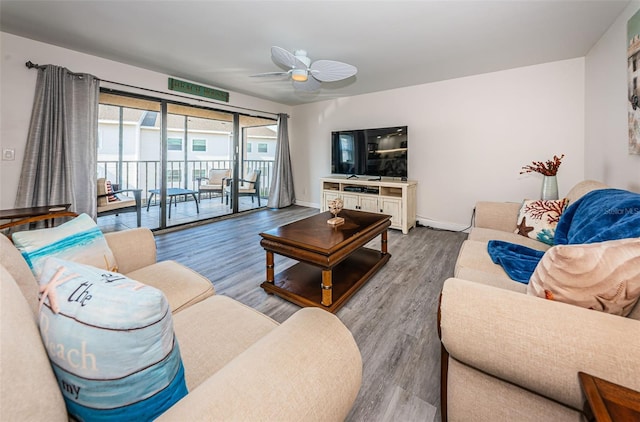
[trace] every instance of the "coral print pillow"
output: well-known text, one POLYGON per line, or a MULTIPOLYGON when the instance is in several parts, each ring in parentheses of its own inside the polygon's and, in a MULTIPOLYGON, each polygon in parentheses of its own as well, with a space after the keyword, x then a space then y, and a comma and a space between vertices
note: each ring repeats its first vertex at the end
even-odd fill
POLYGON ((525 200, 519 212, 516 233, 542 242, 550 245, 554 244, 555 229, 560 218, 567 206, 569 202, 567 198, 556 200, 525 200))

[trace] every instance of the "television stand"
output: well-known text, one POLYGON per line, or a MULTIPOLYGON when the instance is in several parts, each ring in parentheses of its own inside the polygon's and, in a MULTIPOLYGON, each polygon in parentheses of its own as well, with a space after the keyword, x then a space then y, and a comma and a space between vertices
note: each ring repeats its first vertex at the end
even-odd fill
POLYGON ((399 229, 406 235, 416 223, 416 203, 417 181, 402 181, 383 179, 374 180, 354 179, 350 176, 338 175, 334 175, 321 178, 321 212, 328 211, 328 201, 341 198, 344 204, 344 209, 348 209, 391 215, 391 224, 390 228, 399 229))
POLYGON ((348 175, 347 179, 358 178, 358 176, 354 174, 353 174, 349 176, 348 175))

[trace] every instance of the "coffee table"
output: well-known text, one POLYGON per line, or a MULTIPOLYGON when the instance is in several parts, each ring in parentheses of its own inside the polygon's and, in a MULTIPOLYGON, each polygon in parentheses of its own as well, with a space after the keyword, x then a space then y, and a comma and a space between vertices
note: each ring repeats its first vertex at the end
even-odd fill
POLYGON ((583 372, 578 372, 580 383, 587 400, 584 407, 584 413, 588 421, 607 422, 637 421, 640 420, 640 392, 635 391, 630 389, 583 372))
POLYGON ((326 222, 333 216, 328 211, 261 233, 261 246, 266 250, 266 281, 260 285, 268 294, 274 294, 303 307, 312 306, 319 307, 334 313, 391 258, 387 250, 387 229, 390 225, 390 216, 352 210, 342 210, 339 215, 345 219, 344 223, 334 227, 326 222), (300 262, 274 276, 274 254, 284 255, 300 262), (381 247, 380 251, 364 247, 369 241, 381 234, 381 247))
MULTIPOLYGON (((196 191, 180 188, 166 188, 166 194, 169 198, 168 218, 171 218, 171 207, 172 199, 177 208, 177 196, 184 195, 186 200, 186 195, 191 195, 194 199, 196 206, 197 213, 199 213, 199 208, 198 201, 196 195, 196 191)), ((161 191, 160 189, 153 189, 149 190, 150 196, 147 201, 147 211, 149 211, 149 206, 152 200, 155 195, 160 195, 161 191)))

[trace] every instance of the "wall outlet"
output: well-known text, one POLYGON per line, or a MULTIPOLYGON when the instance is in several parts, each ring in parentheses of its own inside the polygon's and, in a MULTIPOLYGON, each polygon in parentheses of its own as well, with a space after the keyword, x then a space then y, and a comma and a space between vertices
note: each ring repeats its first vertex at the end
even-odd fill
POLYGON ((15 160, 15 149, 11 148, 5 148, 3 149, 2 150, 2 160, 9 161, 15 160))

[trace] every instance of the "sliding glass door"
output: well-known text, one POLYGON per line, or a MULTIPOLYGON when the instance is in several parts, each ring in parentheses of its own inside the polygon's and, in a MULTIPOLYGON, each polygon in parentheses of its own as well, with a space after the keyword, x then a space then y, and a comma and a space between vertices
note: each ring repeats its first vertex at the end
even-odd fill
MULTIPOLYGON (((98 156, 98 177, 109 180, 119 188, 140 189, 142 201, 142 226, 154 229, 177 226, 266 206, 273 167, 277 128, 275 120, 152 99, 103 92, 101 95, 98 156)), ((135 213, 99 218, 98 222, 105 231, 120 230, 135 226, 135 213)))

